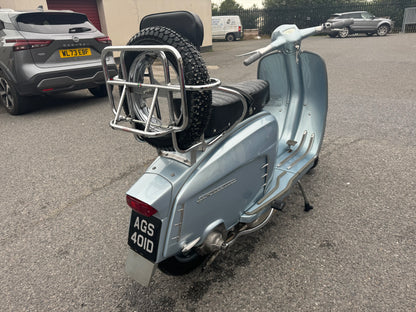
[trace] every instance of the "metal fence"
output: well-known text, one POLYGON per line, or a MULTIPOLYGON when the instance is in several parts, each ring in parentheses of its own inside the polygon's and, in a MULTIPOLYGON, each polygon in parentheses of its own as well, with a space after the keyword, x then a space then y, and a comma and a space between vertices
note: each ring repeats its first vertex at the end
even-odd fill
POLYGON ((378 17, 390 17, 394 22, 394 27, 393 32, 405 31, 406 32, 416 32, 416 24, 409 24, 403 23, 405 9, 408 7, 416 7, 416 1, 397 1, 385 3, 377 3, 361 2, 337 5, 292 7, 288 5, 273 9, 252 9, 234 10, 223 12, 213 13, 213 15, 239 15, 242 21, 243 28, 248 29, 258 29, 260 34, 270 35, 273 30, 279 25, 284 24, 296 24, 299 28, 303 28, 321 24, 327 20, 331 14, 352 11, 356 11, 363 10, 368 11, 378 17))
POLYGON ((414 28, 416 24, 416 7, 409 7, 405 9, 404 14, 402 26, 402 32, 406 32, 407 25, 413 25, 414 28))

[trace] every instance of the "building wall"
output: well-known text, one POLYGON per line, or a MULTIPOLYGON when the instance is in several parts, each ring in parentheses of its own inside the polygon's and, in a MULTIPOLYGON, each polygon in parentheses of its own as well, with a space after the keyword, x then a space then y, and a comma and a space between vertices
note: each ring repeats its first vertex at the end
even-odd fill
MULTIPOLYGON (((113 45, 125 45, 131 37, 138 32, 141 19, 148 14, 179 10, 185 10, 190 11, 199 15, 204 25, 204 36, 203 47, 212 47, 211 18, 211 0, 179 0, 175 1, 169 0, 97 0, 97 5, 99 12, 102 31, 112 39, 113 45)), ((1 0, 1 8, 8 8, 18 10, 35 10, 40 4, 47 10, 47 5, 46 0, 1 0)))
POLYGON ((42 6, 46 9, 47 7, 46 0, 1 0, 0 4, 0 8, 6 9, 6 8, 10 9, 19 10, 34 10, 40 5, 44 5, 42 6))
POLYGON ((146 0, 98 0, 99 11, 102 22, 105 26, 103 30, 111 37, 114 45, 124 45, 134 34, 138 32, 141 19, 148 14, 179 10, 185 10, 190 11, 199 15, 204 25, 204 39, 203 46, 212 46, 211 31, 211 0, 181 0, 177 1, 167 0, 156 0, 152 1, 146 0))

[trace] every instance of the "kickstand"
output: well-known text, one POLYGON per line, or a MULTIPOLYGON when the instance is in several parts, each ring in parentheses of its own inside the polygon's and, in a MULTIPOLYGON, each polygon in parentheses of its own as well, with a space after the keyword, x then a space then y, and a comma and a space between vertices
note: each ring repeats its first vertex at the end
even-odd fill
POLYGON ((297 183, 304 199, 304 211, 307 212, 313 209, 313 206, 311 205, 301 184, 299 180, 297 183))

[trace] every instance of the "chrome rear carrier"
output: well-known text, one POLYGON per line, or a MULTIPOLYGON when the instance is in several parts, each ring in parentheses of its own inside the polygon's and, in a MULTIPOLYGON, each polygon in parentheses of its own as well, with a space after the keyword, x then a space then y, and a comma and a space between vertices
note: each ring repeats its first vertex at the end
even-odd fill
POLYGON ((137 140, 142 142, 144 138, 155 138, 170 134, 175 152, 170 152, 158 150, 160 156, 173 158, 191 166, 195 161, 197 150, 202 150, 227 136, 236 125, 243 120, 249 106, 244 96, 235 90, 221 86, 221 81, 215 78, 210 78, 210 83, 202 85, 186 85, 182 57, 177 49, 168 45, 133 45, 131 46, 109 46, 103 50, 101 58, 106 84, 107 92, 114 116, 110 123, 111 128, 134 134, 137 140), (177 133, 184 130, 188 125, 189 120, 188 115, 186 92, 191 91, 202 92, 215 89, 236 95, 242 100, 243 110, 239 119, 225 131, 214 137, 206 140, 202 134, 200 141, 185 150, 178 147, 177 133), (147 68, 148 72, 147 76, 151 83, 139 83, 130 81, 125 62, 125 52, 147 52, 157 55, 163 72, 163 83, 159 84, 151 66, 147 68), (126 115, 123 111, 123 106, 127 103, 129 111, 133 111, 131 96, 135 93, 141 95, 145 94, 152 98, 147 120, 139 120, 126 115), (107 56, 115 52, 120 54, 120 67, 121 75, 111 78, 108 73, 107 56), (169 61, 165 52, 172 54, 176 60, 177 70, 177 81, 173 82, 169 68, 169 61), (161 109, 159 103, 161 97, 165 98, 169 118, 163 126, 159 121, 161 117, 161 109), (180 94, 180 118, 175 117, 174 95, 180 94), (122 90, 117 104, 112 91, 112 86, 119 86, 122 90), (177 155, 176 153, 185 154, 191 152, 190 158, 184 155, 177 155), (135 126, 141 125, 140 130, 135 126))

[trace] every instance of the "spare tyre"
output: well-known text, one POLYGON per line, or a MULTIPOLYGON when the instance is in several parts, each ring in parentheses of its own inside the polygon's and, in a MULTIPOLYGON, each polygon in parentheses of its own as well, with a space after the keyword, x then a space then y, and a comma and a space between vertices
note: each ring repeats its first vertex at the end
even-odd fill
MULTIPOLYGON (((180 53, 183 63, 185 85, 204 85, 210 82, 209 74, 200 54, 194 45, 173 30, 160 26, 156 26, 143 29, 129 40, 128 45, 169 45, 175 48, 180 53)), ((199 141, 205 129, 209 119, 212 98, 211 91, 186 91, 186 107, 188 115, 188 123, 185 129, 176 134, 179 149, 186 150, 199 141)), ((127 73, 126 80, 131 82, 159 84, 160 79, 164 83, 163 69, 156 72, 155 67, 162 67, 158 53, 146 51, 127 51, 124 57, 127 73)), ((134 123, 137 129, 144 130, 144 124, 148 120, 150 113, 149 103, 153 97, 153 88, 146 91, 140 90, 129 92, 123 107, 127 114, 143 123, 134 123)), ((180 108, 180 95, 176 92, 173 100, 174 104, 169 114, 168 100, 166 95, 166 103, 159 103, 151 117, 151 125, 148 130, 159 133, 158 124, 163 125, 167 122, 176 126, 181 126, 183 122, 183 113, 180 108), (173 112, 175 121, 170 120, 173 112), (170 117, 163 119, 164 115, 170 117)), ((158 149, 169 150, 174 150, 171 132, 158 136, 139 137, 158 149)), ((174 85, 178 75, 178 67, 176 57, 171 53, 165 51, 169 66, 169 71, 174 85)))

